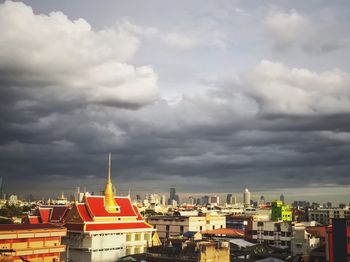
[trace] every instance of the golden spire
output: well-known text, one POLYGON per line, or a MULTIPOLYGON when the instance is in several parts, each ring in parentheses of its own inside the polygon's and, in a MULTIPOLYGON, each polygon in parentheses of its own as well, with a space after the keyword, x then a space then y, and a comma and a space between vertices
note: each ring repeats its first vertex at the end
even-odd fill
POLYGON ((109 153, 108 166, 108 176, 105 188, 104 195, 104 201, 105 209, 109 212, 117 212, 119 208, 116 203, 114 199, 113 184, 112 186, 111 177, 111 153, 109 153))

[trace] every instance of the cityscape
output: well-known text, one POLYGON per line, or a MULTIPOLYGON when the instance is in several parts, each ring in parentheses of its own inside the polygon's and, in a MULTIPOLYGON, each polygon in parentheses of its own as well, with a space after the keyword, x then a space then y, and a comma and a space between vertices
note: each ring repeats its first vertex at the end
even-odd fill
POLYGON ((0 261, 63 262, 350 262, 350 1, 208 0, 173 1, 169 0, 104 0, 0 0, 0 261))

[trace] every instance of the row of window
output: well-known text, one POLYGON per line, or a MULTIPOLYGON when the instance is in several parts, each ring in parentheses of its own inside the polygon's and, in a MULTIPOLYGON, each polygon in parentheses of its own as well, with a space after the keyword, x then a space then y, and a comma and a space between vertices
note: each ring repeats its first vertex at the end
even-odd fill
MULTIPOLYGON (((259 233, 265 235, 263 236, 268 236, 281 235, 283 237, 290 237, 292 234, 292 232, 284 232, 268 231, 259 231, 259 233)), ((249 229, 248 234, 255 235, 259 234, 257 230, 250 230, 249 229)))
POLYGON ((94 249, 91 251, 96 252, 106 251, 115 250, 120 250, 125 248, 123 247, 115 247, 117 248, 112 248, 98 249, 94 249))

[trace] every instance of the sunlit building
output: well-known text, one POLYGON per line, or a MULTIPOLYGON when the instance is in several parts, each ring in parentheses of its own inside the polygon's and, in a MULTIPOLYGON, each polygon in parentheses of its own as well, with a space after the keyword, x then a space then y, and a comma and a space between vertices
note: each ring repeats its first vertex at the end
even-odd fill
POLYGON ((152 234, 155 230, 152 226, 145 222, 138 210, 136 206, 132 204, 129 196, 118 197, 114 195, 110 172, 110 157, 109 162, 108 178, 103 196, 89 195, 85 195, 82 202, 75 202, 65 220, 65 225, 68 230, 66 242, 69 249, 68 255, 71 261, 82 261, 86 262, 93 261, 114 261, 123 256, 131 254, 136 254, 145 252, 148 246, 152 246, 154 238, 152 240, 152 234))
POLYGON ((65 236, 67 232, 66 228, 52 225, 50 224, 37 224, 33 225, 29 224, 5 224, 0 226, 0 248, 1 250, 0 261, 31 261, 39 262, 60 261, 60 253, 66 251, 65 246, 61 244, 61 238, 65 236), (5 259, 9 257, 9 260, 5 259))

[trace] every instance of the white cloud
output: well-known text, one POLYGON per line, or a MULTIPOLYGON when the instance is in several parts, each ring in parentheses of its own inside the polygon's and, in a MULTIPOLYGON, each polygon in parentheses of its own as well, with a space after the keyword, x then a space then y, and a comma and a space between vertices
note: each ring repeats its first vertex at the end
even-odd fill
POLYGON ((290 46, 296 41, 301 38, 308 29, 309 25, 309 22, 304 16, 293 10, 289 13, 285 12, 276 12, 271 14, 265 18, 265 24, 274 42, 274 45, 278 48, 285 48, 290 46))
POLYGON ((347 73, 337 70, 327 71, 318 73, 302 68, 289 68, 282 64, 268 61, 262 61, 252 72, 241 75, 241 83, 243 91, 249 96, 254 98, 259 104, 263 113, 300 115, 307 114, 321 114, 350 113, 350 90, 348 87, 350 83, 350 77, 347 73))
POLYGON ((324 17, 319 14, 315 16, 302 14, 293 9, 288 12, 278 10, 273 10, 264 18, 264 24, 270 39, 276 49, 282 50, 293 47, 300 49, 307 52, 319 52, 324 53, 339 49, 350 47, 350 37, 348 27, 348 25, 333 15, 324 17))
MULTIPOLYGON (((114 27, 96 31, 83 19, 71 20, 61 12, 53 12, 48 15, 34 15, 32 8, 22 3, 8 1, 0 5, 0 32, 1 36, 0 47, 0 68, 1 76, 0 81, 5 82, 8 86, 13 85, 31 87, 41 87, 41 97, 45 92, 62 99, 82 99, 88 102, 106 103, 112 106, 126 106, 137 107, 154 101, 158 95, 157 76, 150 66, 135 67, 127 63, 134 55, 139 47, 140 41, 125 23, 118 24, 114 27)), ((37 97, 38 89, 34 93, 37 97)))
POLYGON ((169 33, 162 37, 163 42, 168 45, 172 47, 187 49, 193 48, 197 46, 199 43, 200 42, 196 39, 192 37, 177 33, 169 33))

